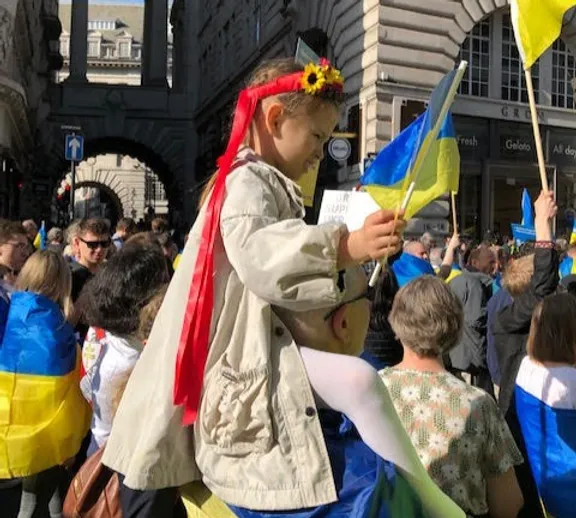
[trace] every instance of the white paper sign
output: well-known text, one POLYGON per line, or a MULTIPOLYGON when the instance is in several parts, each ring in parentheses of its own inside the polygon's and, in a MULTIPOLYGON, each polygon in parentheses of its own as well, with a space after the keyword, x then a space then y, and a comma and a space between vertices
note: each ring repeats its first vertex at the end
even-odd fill
POLYGON ((367 192, 356 191, 351 193, 348 203, 348 208, 345 221, 348 227, 349 231, 354 231, 363 227, 366 217, 381 209, 378 205, 367 192))
POLYGON ((349 197, 354 193, 351 191, 325 190, 324 192, 318 220, 318 224, 331 223, 345 223, 348 210, 349 197))

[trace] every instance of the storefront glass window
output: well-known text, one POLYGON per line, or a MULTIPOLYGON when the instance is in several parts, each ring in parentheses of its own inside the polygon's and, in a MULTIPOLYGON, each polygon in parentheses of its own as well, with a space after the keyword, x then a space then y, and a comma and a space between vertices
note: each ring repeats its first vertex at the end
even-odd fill
MULTIPOLYGON (((507 14, 502 17, 502 99, 510 101, 528 103, 528 98, 524 76, 523 67, 515 40, 513 29, 511 24, 510 15, 507 14)), ((537 61, 532 67, 532 74, 535 93, 536 103, 539 103, 539 66, 537 61)))
POLYGON ((552 51, 552 105, 556 107, 565 108, 574 108, 574 99, 572 81, 576 74, 576 61, 573 54, 567 48, 563 41, 559 39, 554 43, 552 51))
POLYGON ((475 26, 462 45, 460 52, 460 60, 466 60, 469 64, 459 88, 459 94, 484 97, 488 97, 489 93, 490 65, 490 55, 491 47, 490 36, 491 18, 482 21, 475 26))

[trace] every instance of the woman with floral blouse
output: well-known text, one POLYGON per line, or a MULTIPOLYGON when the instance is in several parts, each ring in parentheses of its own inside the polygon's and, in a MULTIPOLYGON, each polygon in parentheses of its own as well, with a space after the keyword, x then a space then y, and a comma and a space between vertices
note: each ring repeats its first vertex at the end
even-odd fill
POLYGON ((523 500, 513 468, 524 461, 493 399, 483 391, 467 384, 445 371, 441 357, 458 343, 462 331, 463 313, 461 303, 441 280, 430 276, 423 276, 402 288, 396 296, 389 319, 394 332, 404 347, 403 361, 398 366, 381 370, 381 376, 388 388, 397 411, 423 462, 435 482, 448 495, 470 516, 478 517, 488 515, 492 518, 515 518, 522 506, 523 500))

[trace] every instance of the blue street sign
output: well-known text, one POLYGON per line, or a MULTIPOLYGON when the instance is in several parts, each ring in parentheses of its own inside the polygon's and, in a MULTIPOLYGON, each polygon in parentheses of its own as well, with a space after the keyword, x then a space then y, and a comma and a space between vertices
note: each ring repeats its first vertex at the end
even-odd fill
POLYGON ((83 161, 84 147, 84 141, 83 137, 78 135, 72 134, 67 134, 65 141, 65 159, 69 161, 78 162, 83 161))

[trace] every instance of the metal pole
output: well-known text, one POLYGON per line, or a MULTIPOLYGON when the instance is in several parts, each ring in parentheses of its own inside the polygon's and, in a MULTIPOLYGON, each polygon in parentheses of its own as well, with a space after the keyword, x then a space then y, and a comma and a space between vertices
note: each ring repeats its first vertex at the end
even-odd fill
POLYGON ((75 194, 76 172, 76 165, 75 161, 71 161, 71 180, 70 203, 69 210, 70 218, 70 222, 74 221, 75 215, 75 194))

